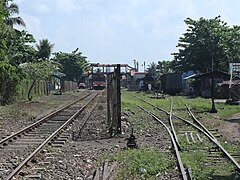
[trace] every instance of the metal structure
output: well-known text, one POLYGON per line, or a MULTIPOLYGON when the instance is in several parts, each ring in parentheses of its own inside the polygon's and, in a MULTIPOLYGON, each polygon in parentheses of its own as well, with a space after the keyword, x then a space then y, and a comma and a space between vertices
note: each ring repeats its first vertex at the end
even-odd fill
MULTIPOLYGON (((88 72, 88 76, 94 77, 93 76, 95 75, 93 74, 99 73, 107 75, 108 74, 114 72, 117 67, 119 67, 120 69, 120 74, 121 72, 121 68, 126 68, 125 69, 124 71, 125 73, 129 70, 127 69, 132 69, 132 67, 127 64, 105 64, 95 63, 91 63, 91 72, 88 72), (93 69, 96 68, 98 69, 93 69)), ((95 86, 93 85, 93 81, 91 81, 91 87, 95 86)))
POLYGON ((229 98, 233 100, 239 100, 240 98, 240 63, 230 63, 229 68, 230 74, 229 91, 229 98))
POLYGON ((125 72, 127 72, 127 69, 132 69, 132 67, 127 64, 105 64, 95 63, 91 63, 91 68, 92 66, 91 71, 91 73, 94 73, 94 68, 98 68, 99 70, 101 67, 101 72, 104 72, 102 73, 107 74, 114 71, 115 70, 111 70, 112 67, 113 69, 117 68, 118 65, 120 65, 120 68, 125 68, 125 72))

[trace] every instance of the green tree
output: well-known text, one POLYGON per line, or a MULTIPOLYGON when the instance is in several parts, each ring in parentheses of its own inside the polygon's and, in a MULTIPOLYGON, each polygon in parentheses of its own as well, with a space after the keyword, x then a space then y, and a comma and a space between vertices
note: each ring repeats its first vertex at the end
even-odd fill
POLYGON ((24 72, 26 72, 28 74, 28 78, 33 81, 29 89, 28 94, 28 100, 31 101, 33 97, 31 96, 31 92, 36 82, 40 80, 45 80, 49 77, 56 67, 49 61, 43 61, 39 62, 32 62, 28 63, 23 66, 24 72))
POLYGON ((157 68, 160 75, 172 72, 172 61, 168 61, 162 60, 164 61, 158 61, 157 68))
POLYGON ((201 17, 199 20, 194 20, 188 17, 185 21, 188 27, 186 31, 183 35, 183 37, 180 37, 179 42, 177 46, 180 50, 176 53, 173 53, 174 59, 172 66, 175 71, 186 71, 191 70, 203 72, 206 72, 213 69, 216 70, 228 71, 228 64, 231 62, 239 62, 240 48, 240 30, 239 26, 229 27, 225 22, 220 19, 220 16, 213 19, 205 19, 201 17))
POLYGON ((21 70, 16 66, 12 66, 7 60, 8 49, 7 44, 7 37, 13 33, 8 31, 10 30, 9 29, 4 22, 4 21, 7 16, 8 15, 3 6, 3 1, 0 1, 0 33, 0 83, 0 104, 3 105, 7 104, 13 101, 15 96, 17 92, 18 85, 21 80, 22 76, 21 70))
POLYGON ((40 59, 44 60, 49 59, 53 49, 54 45, 55 44, 51 44, 48 40, 49 39, 43 39, 39 41, 39 44, 36 44, 37 52, 37 58, 40 59))
POLYGON ((0 61, 0 100, 1 105, 4 105, 9 103, 13 101, 15 96, 16 94, 17 96, 17 87, 21 80, 21 75, 20 77, 21 71, 15 66, 13 66, 6 61, 0 61))
POLYGON ((14 25, 26 26, 24 20, 20 17, 19 16, 17 17, 14 15, 19 14, 19 8, 17 4, 12 1, 14 0, 2 0, 3 6, 6 12, 7 12, 7 16, 5 16, 4 21, 10 28, 13 28, 14 25))
POLYGON ((156 77, 157 75, 157 67, 158 67, 157 63, 153 62, 149 64, 147 70, 146 69, 147 74, 152 75, 150 76, 156 77))
POLYGON ((31 44, 35 42, 34 36, 30 34, 23 30, 24 31, 15 31, 8 35, 6 42, 7 50, 7 54, 6 56, 8 60, 11 64, 17 65, 21 64, 21 63, 32 62, 36 61, 37 57, 36 56, 37 52, 31 44))
POLYGON ((66 53, 62 52, 56 52, 58 53, 54 53, 54 56, 53 61, 59 62, 62 66, 62 72, 66 74, 67 75, 63 78, 66 80, 77 82, 79 87, 79 85, 84 72, 90 69, 90 65, 85 56, 84 55, 83 57, 81 52, 66 53))
MULTIPOLYGON (((6 43, 6 37, 7 31, 8 31, 5 22, 4 24, 4 19, 7 15, 7 14, 3 7, 3 3, 0 3, 0 58, 1 56, 0 61, 5 60, 7 59, 5 57, 7 48, 6 43)), ((2 2, 1 0, 0 2, 2 2)))

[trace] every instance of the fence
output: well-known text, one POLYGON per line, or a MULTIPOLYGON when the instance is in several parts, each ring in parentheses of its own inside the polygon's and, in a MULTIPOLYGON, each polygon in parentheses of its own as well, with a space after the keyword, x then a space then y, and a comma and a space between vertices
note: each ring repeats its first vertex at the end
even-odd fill
MULTIPOLYGON (((47 94, 47 90, 46 83, 45 81, 37 81, 33 87, 32 92, 31 90, 31 94, 33 97, 37 97, 42 96, 47 94)), ((28 95, 28 92, 30 87, 33 82, 34 81, 28 80, 24 80, 19 87, 19 92, 17 97, 15 98, 18 100, 23 100, 27 99, 28 95)))
MULTIPOLYGON (((60 86, 57 86, 56 82, 47 81, 41 80, 42 81, 38 81, 35 83, 31 92, 31 96, 34 97, 42 97, 40 96, 48 95, 55 92, 59 91, 61 90, 56 88, 59 87, 60 89, 60 86)), ((23 81, 19 88, 19 92, 17 97, 15 98, 18 100, 23 100, 27 99, 29 89, 33 81, 29 80, 24 80, 26 81, 23 81)), ((76 82, 68 81, 64 81, 62 84, 62 90, 63 94, 65 92, 72 91, 78 88, 78 86, 76 82)))
POLYGON ((72 91, 78 88, 78 84, 76 82, 68 81, 64 81, 62 88, 62 92, 65 92, 72 91))
POLYGON ((109 131, 112 134, 120 134, 121 132, 121 100, 120 77, 121 79, 120 72, 120 65, 117 65, 117 67, 114 71, 113 73, 109 73, 107 76, 107 115, 109 131))

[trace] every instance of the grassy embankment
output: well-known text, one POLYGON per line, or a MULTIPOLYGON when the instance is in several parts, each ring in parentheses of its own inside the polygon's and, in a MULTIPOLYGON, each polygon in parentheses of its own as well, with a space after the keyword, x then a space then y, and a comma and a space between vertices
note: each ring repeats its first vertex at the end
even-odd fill
MULTIPOLYGON (((167 158, 165 154, 161 153, 156 149, 148 149, 134 150, 127 150, 114 155, 113 159, 121 162, 123 168, 118 171, 118 176, 125 180, 126 176, 130 179, 138 178, 155 179, 157 174, 162 173, 167 169, 174 166, 174 162, 167 158), (156 163, 156 159, 161 163, 156 163), (143 168, 144 172, 139 172, 143 168)), ((234 114, 240 112, 240 106, 232 106, 221 103, 216 103, 216 107, 218 111, 215 115, 208 112, 211 108, 211 100, 200 98, 189 99, 185 97, 177 96, 173 97, 174 109, 178 114, 186 118, 189 118, 187 113, 182 113, 185 108, 183 102, 189 105, 194 112, 199 121, 207 119, 211 122, 211 119, 218 119, 214 123, 210 123, 205 126, 210 129, 217 128, 224 121, 225 121, 234 114)), ((134 126, 137 132, 144 134, 148 128, 151 128, 151 123, 147 121, 141 121, 142 117, 139 109, 137 108, 137 104, 142 105, 147 108, 147 105, 138 100, 138 98, 144 99, 168 111, 170 108, 170 96, 168 96, 164 99, 150 99, 151 94, 122 91, 122 112, 128 115, 128 119, 134 126)), ((197 151, 197 150, 202 144, 199 142, 191 145, 191 149, 196 150, 191 152, 185 151, 181 153, 182 158, 186 166, 192 168, 194 179, 220 178, 230 179, 234 177, 230 174, 234 171, 234 166, 226 166, 225 162, 217 168, 219 169, 204 166, 204 163, 199 163, 205 161, 207 153, 197 151), (217 174, 221 172, 222 177, 217 175, 217 174)), ((222 144, 230 151, 237 151, 236 145, 226 144, 222 144)), ((186 139, 180 136, 180 142, 183 147, 188 147, 186 139)), ((220 138, 220 142, 224 142, 224 139, 220 138)))

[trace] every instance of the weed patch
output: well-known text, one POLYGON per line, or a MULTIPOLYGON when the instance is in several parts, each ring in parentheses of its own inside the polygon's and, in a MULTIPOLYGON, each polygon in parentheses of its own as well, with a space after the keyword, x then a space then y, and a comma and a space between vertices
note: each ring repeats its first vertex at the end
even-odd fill
POLYGON ((120 163, 121 164, 121 168, 117 171, 117 179, 121 180, 130 179, 142 179, 140 178, 146 179, 150 179, 155 178, 157 174, 162 173, 169 168, 171 168, 174 166, 174 162, 171 161, 165 156, 158 151, 153 149, 127 149, 127 150, 119 152, 115 154, 114 154, 110 157, 112 161, 116 161, 120 163))

